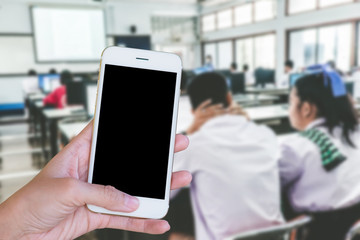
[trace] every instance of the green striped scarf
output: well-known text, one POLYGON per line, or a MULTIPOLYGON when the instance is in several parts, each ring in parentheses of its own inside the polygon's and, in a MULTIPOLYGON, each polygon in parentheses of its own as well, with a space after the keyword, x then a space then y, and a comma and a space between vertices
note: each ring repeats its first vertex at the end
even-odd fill
POLYGON ((339 151, 333 144, 328 136, 319 130, 314 128, 301 132, 300 135, 307 138, 315 144, 317 145, 320 150, 321 154, 323 168, 327 171, 331 171, 344 161, 346 160, 346 156, 345 156, 341 153, 339 151))

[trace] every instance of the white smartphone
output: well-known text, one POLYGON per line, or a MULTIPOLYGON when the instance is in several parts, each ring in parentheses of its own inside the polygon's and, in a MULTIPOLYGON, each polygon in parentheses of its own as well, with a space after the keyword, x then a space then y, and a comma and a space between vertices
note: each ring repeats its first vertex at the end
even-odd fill
POLYGON ((180 58, 176 54, 118 47, 108 47, 103 51, 101 59, 94 122, 88 179, 89 183, 105 185, 110 185, 121 191, 138 198, 140 202, 139 208, 131 213, 114 212, 97 206, 87 205, 91 211, 108 214, 157 219, 164 217, 168 211, 176 126, 182 66, 180 58))

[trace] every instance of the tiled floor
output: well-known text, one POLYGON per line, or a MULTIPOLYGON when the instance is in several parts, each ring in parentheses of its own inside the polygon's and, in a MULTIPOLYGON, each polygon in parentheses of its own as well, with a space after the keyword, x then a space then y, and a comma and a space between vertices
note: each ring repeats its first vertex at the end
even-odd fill
POLYGON ((40 149, 35 146, 31 146, 28 136, 32 136, 28 134, 28 124, 24 123, 19 123, 21 124, 0 125, 0 183, 1 186, 0 191, 0 200, 1 202, 5 200, 34 177, 40 169, 41 166, 37 164, 41 157, 40 149))
MULTIPOLYGON (((17 123, 15 124, 1 124, 0 127, 0 202, 5 201, 10 196, 27 183, 40 171, 42 167, 41 162, 45 162, 38 142, 33 138, 33 134, 29 133, 29 125, 26 123, 17 123)), ((78 238, 78 240, 101 240, 96 235, 95 231, 78 238)))

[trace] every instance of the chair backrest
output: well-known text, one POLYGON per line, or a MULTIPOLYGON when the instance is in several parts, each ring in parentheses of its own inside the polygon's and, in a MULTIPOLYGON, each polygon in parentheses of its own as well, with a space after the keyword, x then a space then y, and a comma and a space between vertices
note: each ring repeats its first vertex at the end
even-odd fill
POLYGON ((244 73, 233 73, 230 75, 231 83, 231 90, 233 94, 244 93, 245 93, 245 77, 244 73))
POLYGON ((223 240, 274 240, 283 239, 284 235, 294 230, 307 224, 311 221, 311 217, 306 215, 302 215, 292 220, 285 223, 260 229, 251 230, 246 232, 243 232, 226 238, 223 240))
POLYGON ((358 237, 360 234, 360 220, 356 222, 355 222, 349 230, 346 235, 345 240, 355 240, 355 236, 357 236, 357 239, 360 239, 360 237, 358 237))

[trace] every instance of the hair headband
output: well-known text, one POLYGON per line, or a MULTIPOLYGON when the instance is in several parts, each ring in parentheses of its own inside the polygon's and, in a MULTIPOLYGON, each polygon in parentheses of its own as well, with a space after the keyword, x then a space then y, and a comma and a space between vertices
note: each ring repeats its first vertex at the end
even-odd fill
POLYGON ((342 79, 338 73, 327 64, 318 64, 307 67, 307 71, 311 74, 319 73, 323 73, 324 77, 324 86, 328 88, 329 82, 331 82, 331 86, 333 95, 335 98, 338 97, 344 96, 347 94, 345 86, 342 79))

